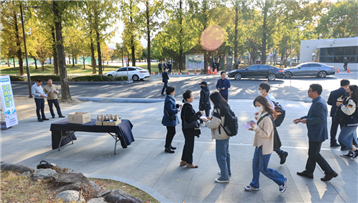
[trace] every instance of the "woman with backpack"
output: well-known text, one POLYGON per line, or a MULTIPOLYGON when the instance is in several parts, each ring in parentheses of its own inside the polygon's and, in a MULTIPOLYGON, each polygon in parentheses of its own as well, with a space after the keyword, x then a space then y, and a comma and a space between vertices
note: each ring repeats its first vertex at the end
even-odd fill
POLYGON ((185 142, 181 159, 180 166, 182 166, 186 165, 187 168, 198 168, 198 166, 194 164, 193 165, 193 160, 194 140, 195 136, 199 137, 199 136, 201 132, 199 126, 199 124, 203 122, 204 121, 200 120, 201 115, 203 115, 204 111, 195 112, 191 104, 194 100, 194 98, 191 91, 189 90, 188 90, 183 93, 183 104, 184 102, 183 108, 181 113, 182 125, 182 130, 185 138, 185 142))
POLYGON ((212 112, 212 118, 206 118, 208 119, 204 124, 211 130, 212 138, 216 140, 216 158, 220 169, 219 173, 220 177, 215 179, 215 182, 222 183, 229 183, 229 176, 231 176, 230 160, 229 143, 229 137, 221 126, 224 126, 225 119, 225 115, 229 108, 227 101, 223 98, 219 92, 215 92, 210 95, 210 101, 214 104, 214 109, 212 112))
POLYGON ((345 98, 342 102, 337 102, 337 106, 343 113, 344 118, 345 122, 343 127, 339 135, 339 142, 346 146, 349 150, 347 154, 343 154, 340 156, 346 157, 350 157, 353 159, 357 157, 358 155, 358 150, 353 144, 353 139, 356 139, 357 135, 356 130, 357 130, 358 122, 358 86, 356 85, 350 85, 347 89, 347 93, 349 93, 349 96, 345 98))
POLYGON ((274 149, 274 137, 275 129, 273 121, 277 114, 271 107, 267 99, 262 96, 257 96, 253 103, 258 113, 257 120, 258 118, 257 125, 253 122, 250 123, 251 127, 250 130, 255 132, 255 136, 253 146, 255 146, 255 149, 252 166, 253 174, 253 178, 250 184, 244 188, 247 191, 258 191, 260 187, 259 186, 259 180, 260 172, 272 180, 279 185, 279 190, 282 194, 286 190, 286 186, 287 178, 280 173, 274 169, 268 168, 268 164, 270 159, 271 154, 274 149))

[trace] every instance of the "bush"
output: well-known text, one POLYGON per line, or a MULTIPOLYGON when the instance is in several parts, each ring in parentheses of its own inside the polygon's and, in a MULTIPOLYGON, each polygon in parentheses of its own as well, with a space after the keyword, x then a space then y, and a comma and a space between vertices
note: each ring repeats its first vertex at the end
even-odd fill
POLYGON ((98 75, 93 75, 89 76, 81 76, 72 78, 71 81, 113 81, 113 78, 108 76, 98 75))
POLYGON ((119 76, 121 77, 117 77, 113 80, 118 81, 127 81, 128 79, 128 77, 126 76, 119 76))
POLYGON ((48 79, 52 79, 54 81, 60 81, 60 76, 58 75, 33 75, 35 76, 31 76, 31 81, 36 81, 38 79, 42 79, 43 81, 47 81, 48 79))
POLYGON ((13 81, 25 81, 25 78, 18 76, 14 76, 10 75, 10 80, 13 81))

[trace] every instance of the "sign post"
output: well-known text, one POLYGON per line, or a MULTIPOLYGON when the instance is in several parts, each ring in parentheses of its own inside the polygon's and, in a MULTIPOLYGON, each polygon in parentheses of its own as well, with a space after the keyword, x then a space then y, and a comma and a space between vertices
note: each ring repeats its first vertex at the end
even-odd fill
POLYGON ((127 69, 127 80, 129 81, 128 67, 128 57, 126 55, 125 58, 127 69))
POLYGON ((5 119, 5 124, 6 128, 9 128, 10 127, 18 124, 17 112, 16 111, 11 84, 10 78, 9 75, 5 75, 7 76, 0 76, 0 83, 1 93, 0 93, 2 101, 2 105, 5 119))

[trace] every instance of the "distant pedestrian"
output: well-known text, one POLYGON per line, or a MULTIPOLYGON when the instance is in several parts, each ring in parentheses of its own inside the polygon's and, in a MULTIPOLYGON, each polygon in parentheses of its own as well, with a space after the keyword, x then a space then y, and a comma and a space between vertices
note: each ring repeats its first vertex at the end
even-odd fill
POLYGON ((358 150, 352 143, 353 139, 357 140, 357 132, 356 132, 358 124, 358 86, 356 85, 350 85, 347 89, 349 96, 342 101, 344 102, 337 102, 336 104, 339 109, 344 113, 345 121, 344 125, 339 135, 339 142, 345 145, 348 149, 349 150, 347 154, 342 154, 342 156, 350 157, 353 159, 357 157, 358 155, 358 150))
POLYGON ((175 88, 170 86, 166 88, 166 93, 167 95, 164 102, 164 115, 162 120, 162 124, 167 127, 167 131, 165 143, 165 152, 168 153, 173 153, 176 148, 171 145, 176 132, 175 126, 179 124, 179 120, 176 114, 179 112, 182 105, 176 104, 175 93, 175 88))
POLYGON ((225 183, 229 182, 229 178, 231 175, 231 169, 230 164, 231 166, 229 147, 229 140, 230 136, 228 136, 223 128, 225 120, 225 115, 229 108, 227 101, 217 92, 215 92, 210 95, 210 99, 214 105, 211 118, 204 119, 206 125, 211 131, 212 139, 215 139, 216 145, 216 158, 220 171, 219 173, 220 177, 215 179, 215 182, 221 183, 225 183))
POLYGON ((55 118, 55 114, 53 110, 53 105, 55 105, 58 115, 61 119, 62 118, 66 117, 62 115, 58 100, 58 96, 59 90, 58 86, 54 85, 52 79, 48 79, 47 81, 47 85, 43 88, 44 92, 44 93, 48 95, 47 100, 51 115, 52 115, 52 118, 55 118))
POLYGON ((200 83, 201 87, 200 95, 199 106, 199 110, 201 111, 205 111, 206 118, 210 116, 210 112, 211 106, 209 99, 210 93, 210 91, 208 87, 206 82, 204 81, 200 83))
POLYGON ((343 65, 345 71, 346 69, 347 71, 348 60, 346 56, 344 59, 344 67, 343 65))
POLYGON ((308 95, 312 100, 312 104, 307 115, 303 117, 295 119, 293 122, 296 124, 300 123, 306 124, 308 131, 308 138, 309 144, 308 153, 308 157, 305 169, 303 172, 297 172, 297 176, 298 175, 313 179, 313 174, 317 163, 324 172, 325 176, 320 180, 325 181, 329 181, 333 178, 337 177, 338 175, 331 167, 320 153, 322 142, 328 139, 327 120, 328 112, 327 108, 326 103, 321 96, 322 90, 322 86, 318 84, 311 84, 308 91, 308 95))
POLYGON ((189 90, 188 90, 183 93, 183 102, 184 104, 181 113, 182 127, 182 131, 184 135, 185 139, 185 141, 181 159, 180 166, 182 166, 186 165, 187 168, 198 168, 198 166, 194 164, 193 163, 193 156, 195 136, 199 137, 201 133, 199 126, 199 124, 203 122, 200 118, 201 116, 204 112, 203 111, 195 112, 191 104, 194 100, 194 98, 191 91, 189 90))
POLYGON ((44 111, 44 98, 48 97, 47 96, 44 92, 42 86, 41 86, 43 82, 42 79, 37 79, 36 83, 32 86, 31 91, 33 96, 36 104, 36 111, 37 117, 39 122, 43 122, 45 120, 50 120, 46 118, 44 111), (41 115, 40 113, 41 111, 41 115))
POLYGON ((230 82, 226 77, 226 72, 222 71, 221 74, 221 79, 218 80, 216 86, 217 89, 226 101, 228 101, 228 89, 231 87, 230 82))
POLYGON ((215 66, 216 64, 217 72, 220 72, 220 65, 219 60, 217 60, 215 66))
MULTIPOLYGON (((259 91, 261 95, 265 97, 268 101, 272 109, 275 111, 275 105, 276 101, 272 94, 268 94, 268 93, 270 89, 270 85, 267 83, 264 82, 259 84, 259 91)), ((288 152, 284 151, 280 148, 276 149, 273 150, 279 155, 280 159, 280 164, 284 164, 288 155, 288 152)))
MULTIPOLYGON (((335 118, 335 113, 337 109, 336 103, 338 98, 341 98, 343 101, 346 91, 350 84, 350 81, 346 79, 342 79, 340 82, 340 88, 335 90, 331 92, 328 99, 327 104, 332 106, 331 108, 330 115, 332 119, 330 131, 330 147, 337 147, 341 146, 337 143, 336 136, 338 128, 338 125, 340 125, 340 129, 342 129, 343 125, 344 124, 339 124, 335 121, 334 116, 335 118)), ((341 147, 341 150, 345 150, 346 148, 343 144, 341 147)))
POLYGON ((172 70, 172 65, 170 61, 169 61, 167 65, 169 67, 167 67, 169 72, 173 71, 172 70))
POLYGON ((164 96, 164 92, 167 87, 167 85, 169 78, 167 71, 167 68, 164 68, 164 70, 162 74, 162 81, 164 84, 163 89, 162 87, 161 95, 164 96))
POLYGON ((271 107, 267 99, 263 96, 259 96, 255 98, 253 103, 256 108, 256 110, 259 114, 257 124, 253 122, 250 123, 251 127, 250 130, 255 132, 254 143, 255 149, 252 166, 253 176, 251 183, 243 188, 247 191, 255 191, 259 190, 260 186, 259 181, 260 172, 270 179, 274 181, 279 187, 279 191, 282 193, 286 191, 286 186, 287 178, 280 173, 274 169, 268 167, 268 166, 272 151, 274 150, 274 133, 275 125, 273 120, 276 118, 277 114, 271 107))
POLYGON ((162 73, 162 62, 159 62, 158 67, 160 73, 162 73))

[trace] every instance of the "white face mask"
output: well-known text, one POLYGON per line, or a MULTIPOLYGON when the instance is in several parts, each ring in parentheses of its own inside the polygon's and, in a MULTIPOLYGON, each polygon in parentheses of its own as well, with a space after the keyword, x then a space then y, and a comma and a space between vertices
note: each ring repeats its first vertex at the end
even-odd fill
POLYGON ((263 111, 263 107, 262 106, 258 106, 257 108, 256 106, 256 110, 259 114, 260 113, 263 111))
POLYGON ((260 90, 257 90, 257 94, 259 95, 263 95, 262 94, 260 90))

